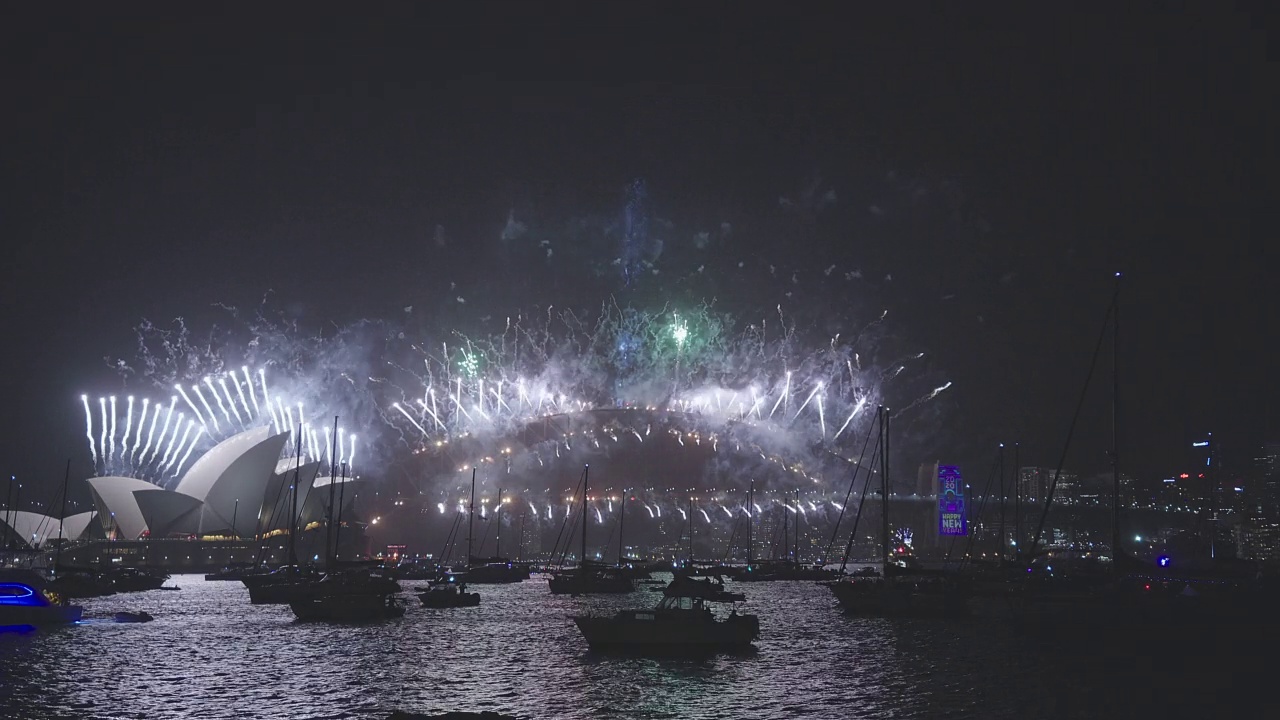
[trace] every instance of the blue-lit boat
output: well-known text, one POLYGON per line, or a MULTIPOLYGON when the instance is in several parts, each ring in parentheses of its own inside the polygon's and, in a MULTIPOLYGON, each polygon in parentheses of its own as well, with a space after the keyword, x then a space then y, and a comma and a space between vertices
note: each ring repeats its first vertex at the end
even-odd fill
POLYGON ((0 571, 0 630, 26 630, 65 625, 80 621, 83 607, 68 604, 59 596, 48 589, 46 581, 35 572, 23 570, 0 571))

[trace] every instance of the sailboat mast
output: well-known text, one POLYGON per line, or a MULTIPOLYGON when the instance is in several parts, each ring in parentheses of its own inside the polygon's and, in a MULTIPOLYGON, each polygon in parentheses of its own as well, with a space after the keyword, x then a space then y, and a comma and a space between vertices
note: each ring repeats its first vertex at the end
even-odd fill
POLYGON ((340 538, 342 523, 342 515, 344 502, 345 486, 347 483, 347 462, 341 463, 341 487, 338 492, 336 522, 334 532, 334 547, 333 554, 334 566, 338 564, 340 549, 340 538))
POLYGON ((620 567, 624 564, 624 544, 623 535, 625 519, 625 507, 627 491, 624 487, 621 499, 619 522, 618 557, 618 563, 620 567))
POLYGON ((583 484, 582 519, 581 520, 582 524, 581 545, 580 565, 585 567, 586 559, 586 545, 587 519, 587 506, 589 471, 589 465, 584 465, 583 484))
POLYGON ((887 458, 889 441, 888 436, 888 409, 882 406, 879 409, 879 440, 881 448, 881 484, 882 506, 882 560, 887 566, 890 558, 889 499, 888 463, 887 458))
POLYGON ((1119 355, 1118 351, 1119 333, 1119 309, 1118 305, 1121 273, 1116 272, 1116 285, 1112 302, 1112 382, 1112 454, 1113 476, 1112 501, 1112 546, 1113 563, 1121 554, 1119 516, 1121 511, 1120 500, 1120 466, 1118 437, 1119 415, 1119 378, 1118 369, 1119 355))
POLYGON ((998 458, 999 472, 999 497, 1000 501, 999 524, 999 542, 997 555, 999 562, 1003 563, 1005 559, 1006 541, 1007 534, 1006 529, 1006 505, 1007 495, 1005 483, 1004 442, 999 444, 998 458))
POLYGON ((689 549, 688 562, 691 571, 694 563, 694 536, 693 513, 693 496, 690 494, 688 502, 689 509, 688 510, 689 549))
MULTIPOLYGON (((785 562, 789 556, 789 551, 788 547, 789 541, 789 536, 787 511, 787 507, 785 503, 785 495, 782 504, 781 510, 783 518, 783 525, 782 536, 783 544, 781 556, 779 559, 785 562)), ((777 548, 775 543, 775 553, 777 548)))
POLYGON ((467 555, 466 566, 469 571, 471 565, 474 518, 475 486, 476 470, 474 466, 471 481, 471 493, 469 507, 468 536, 467 555))
POLYGON ((1020 456, 1020 443, 1015 441, 1014 450, 1014 474, 1013 478, 1015 495, 1014 515, 1015 533, 1014 543, 1015 551, 1015 557, 1021 557, 1022 539, 1021 510, 1022 498, 1022 490, 1020 456))
POLYGON ((68 459, 63 482, 61 508, 59 518, 58 544, 55 553, 54 572, 57 573, 63 537, 63 527, 65 516, 68 485, 71 460, 68 459))
POLYGON ((295 465, 295 475, 291 495, 291 508, 288 553, 289 566, 297 566, 296 543, 298 510, 297 506, 298 498, 298 487, 300 480, 301 434, 301 426, 300 424, 296 442, 295 465))
POLYGON ((326 517, 326 537, 325 558, 327 567, 333 567, 333 560, 337 553, 331 549, 330 542, 332 538, 333 510, 338 470, 337 463, 337 451, 339 447, 338 434, 338 416, 335 416, 333 429, 332 444, 333 451, 330 452, 330 466, 329 499, 326 517))

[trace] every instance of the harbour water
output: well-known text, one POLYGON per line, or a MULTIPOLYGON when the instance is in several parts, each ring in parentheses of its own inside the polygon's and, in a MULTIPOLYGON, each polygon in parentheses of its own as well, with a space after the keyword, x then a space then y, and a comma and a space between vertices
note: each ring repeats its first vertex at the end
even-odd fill
POLYGON ((1246 649, 1218 647, 1117 647, 1086 642, 1058 645, 1016 635, 997 619, 946 621, 862 619, 843 616, 825 587, 803 582, 765 582, 738 587, 747 593, 746 609, 762 618, 757 652, 697 661, 604 657, 589 653, 569 616, 579 611, 653 605, 660 596, 647 588, 628 596, 550 596, 545 580, 474 588, 484 595, 479 608, 424 610, 414 596, 404 619, 362 627, 296 623, 288 606, 251 606, 242 584, 179 575, 169 582, 182 590, 123 594, 84 601, 87 624, 38 634, 0 636, 0 718, 386 718, 391 712, 498 711, 526 718, 977 718, 1220 717, 1237 707, 1251 707, 1248 688, 1268 649, 1241 656, 1246 649), (149 611, 156 619, 146 624, 112 624, 108 618, 121 609, 149 611))

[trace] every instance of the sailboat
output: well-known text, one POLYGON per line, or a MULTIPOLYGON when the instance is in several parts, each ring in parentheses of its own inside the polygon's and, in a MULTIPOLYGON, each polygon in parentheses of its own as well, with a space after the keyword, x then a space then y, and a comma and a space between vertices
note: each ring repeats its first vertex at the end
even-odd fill
MULTIPOLYGON (((1143 562, 1123 551, 1120 529, 1119 402, 1118 314, 1121 273, 1116 273, 1115 287, 1072 424, 1073 429, 1109 328, 1112 336, 1112 475, 1111 560, 1101 571, 1078 573, 1060 558, 1041 558, 1036 554, 1061 469, 1058 465, 1031 549, 1027 574, 1014 598, 1012 616, 1017 630, 1038 634, 1065 634, 1069 637, 1089 637, 1089 631, 1106 631, 1110 636, 1123 633, 1166 634, 1172 629, 1205 631, 1217 642, 1226 628, 1248 633, 1253 641, 1262 642, 1258 633, 1277 630, 1271 620, 1277 592, 1255 580, 1231 580, 1221 577, 1199 577, 1181 572, 1167 556, 1159 565, 1143 562)), ((1069 431, 1063 459, 1072 439, 1069 431)))
POLYGON ((296 539, 298 532, 298 498, 301 463, 301 424, 297 436, 293 483, 290 488, 289 528, 287 545, 288 559, 287 564, 269 573, 248 574, 241 577, 241 582, 249 590, 251 604, 287 604, 311 583, 319 580, 323 575, 314 568, 299 566, 296 548, 296 539))
MULTIPOLYGON (((492 520, 497 526, 497 539, 494 557, 478 558, 473 556, 471 544, 471 533, 474 523, 475 471, 473 467, 472 479, 470 516, 468 532, 468 563, 464 576, 465 582, 473 584, 500 584, 520 582, 528 578, 530 574, 527 568, 517 565, 501 555, 501 525, 502 489, 498 490, 498 500, 492 520)), ((483 550, 484 540, 480 546, 483 550)))
POLYGON ((856 615, 881 617, 898 616, 947 617, 967 614, 967 590, 952 578, 925 570, 916 564, 899 558, 892 552, 889 516, 890 489, 889 475, 890 417, 888 408, 881 406, 877 408, 877 421, 879 429, 878 452, 880 460, 881 488, 881 547, 882 577, 854 577, 822 583, 830 589, 845 612, 856 615))
POLYGON ((587 508, 589 473, 589 466, 584 466, 581 485, 582 489, 581 539, 579 563, 576 568, 559 570, 553 573, 549 581, 549 588, 552 594, 620 594, 633 592, 635 588, 631 577, 619 568, 588 560, 586 536, 588 523, 587 508))
MULTIPOLYGON (((339 524, 331 546, 326 532, 326 574, 320 580, 298 586, 288 603, 297 618, 302 621, 365 622, 401 617, 404 613, 404 604, 395 596, 401 589, 398 582, 376 570, 373 563, 354 563, 345 568, 339 566, 338 556, 341 528, 339 524)), ((335 509, 333 481, 335 473, 331 473, 330 498, 326 515, 326 524, 333 528, 335 509)), ((335 417, 333 444, 337 446, 337 417, 335 417)), ((345 486, 346 467, 345 462, 342 467, 343 479, 345 486)))

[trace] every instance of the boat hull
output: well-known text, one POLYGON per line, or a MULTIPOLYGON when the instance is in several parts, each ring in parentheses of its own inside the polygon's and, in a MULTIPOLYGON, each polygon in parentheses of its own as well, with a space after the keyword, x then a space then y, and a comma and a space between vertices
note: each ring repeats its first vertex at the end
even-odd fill
POLYGON ((573 618, 591 651, 605 652, 665 655, 697 655, 748 650, 758 635, 759 627, 757 617, 750 615, 735 615, 723 620, 714 619, 709 613, 694 612, 666 613, 650 611, 624 611, 613 617, 580 616, 573 618))
POLYGON ((846 581, 826 583, 845 612, 851 615, 873 617, 959 617, 970 613, 968 594, 947 586, 878 580, 846 581))
POLYGON ((49 606, 15 607, 0 607, 0 628, 13 629, 35 629, 53 627, 75 623, 81 619, 83 608, 75 605, 51 605, 49 606))
POLYGON ((549 589, 552 594, 569 594, 573 595, 592 594, 624 594, 634 592, 635 588, 634 584, 629 577, 621 576, 609 576, 605 577, 589 576, 584 577, 577 575, 568 574, 553 576, 549 581, 549 589))
POLYGON ((308 622, 323 622, 352 623, 375 622, 402 617, 405 611, 404 607, 390 598, 374 595, 336 595, 338 596, 315 597, 289 602, 290 607, 299 621, 308 622))
POLYGON ((423 606, 429 608, 443 608, 474 607, 480 604, 480 593, 459 593, 431 592, 419 593, 419 598, 423 606))

